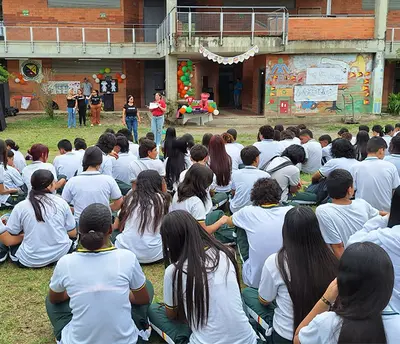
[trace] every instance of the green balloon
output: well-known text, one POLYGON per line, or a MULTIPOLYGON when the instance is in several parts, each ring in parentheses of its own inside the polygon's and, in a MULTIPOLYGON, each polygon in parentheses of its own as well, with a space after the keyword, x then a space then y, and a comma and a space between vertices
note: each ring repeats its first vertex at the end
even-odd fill
POLYGON ((185 74, 186 71, 187 73, 188 67, 184 66, 183 68, 182 66, 182 70, 185 74))
POLYGON ((193 110, 191 106, 189 106, 186 108, 186 112, 188 113, 192 113, 193 110))
POLYGON ((187 91, 187 93, 189 96, 193 96, 194 94, 193 90, 191 89, 187 91))
POLYGON ((188 66, 187 68, 189 72, 192 72, 193 71, 193 67, 192 66, 188 66))
POLYGON ((185 86, 189 86, 190 82, 189 81, 185 81, 183 82, 185 86))
POLYGON ((194 63, 190 60, 187 61, 187 66, 192 66, 193 64, 194 63))
POLYGON ((183 75, 185 75, 188 80, 190 78, 190 74, 191 73, 187 72, 183 75))
POLYGON ((105 73, 105 69, 104 68, 100 70, 100 74, 104 74, 105 73))
POLYGON ((184 75, 180 77, 180 80, 184 82, 186 81, 186 76, 184 75))

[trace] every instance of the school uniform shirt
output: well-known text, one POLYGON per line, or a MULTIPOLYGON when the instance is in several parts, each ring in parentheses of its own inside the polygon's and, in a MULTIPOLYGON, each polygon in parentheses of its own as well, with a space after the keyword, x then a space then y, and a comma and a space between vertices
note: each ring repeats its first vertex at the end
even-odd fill
POLYGON ((124 344, 137 342, 139 332, 131 316, 131 304, 129 300, 130 290, 139 290, 144 287, 146 280, 135 254, 127 250, 112 248, 98 252, 76 252, 62 257, 56 266, 50 282, 50 289, 58 293, 66 291, 70 298, 69 305, 72 310, 72 319, 62 330, 62 343, 99 344, 124 344))
POLYGON ((51 203, 43 202, 45 208, 41 207, 44 222, 37 221, 33 207, 29 200, 25 200, 17 204, 13 209, 7 223, 6 228, 9 233, 13 235, 17 235, 23 232, 24 238, 15 255, 19 262, 28 267, 35 268, 43 267, 55 262, 68 253, 71 248, 73 241, 68 237, 68 232, 74 230, 76 226, 74 217, 67 202, 57 195, 47 193, 44 197, 48 198, 51 203))
POLYGON ((343 169, 349 171, 347 172, 351 172, 352 167, 360 163, 358 160, 343 157, 341 158, 334 158, 328 161, 322 166, 320 167, 319 172, 322 177, 328 177, 332 171, 336 170, 337 169, 343 169))
POLYGON ((387 144, 387 149, 385 150, 385 154, 386 156, 390 154, 389 151, 390 144, 392 139, 392 136, 386 135, 385 134, 382 138, 384 139, 387 144))
POLYGON ((256 167, 252 166, 245 166, 244 168, 233 172, 232 175, 232 190, 236 190, 234 196, 230 202, 230 208, 233 213, 248 205, 251 205, 250 196, 254 185, 259 179, 264 178, 270 178, 270 176, 267 172, 260 170, 256 167))
MULTIPOLYGON (((5 171, 4 167, 2 163, 0 163, 0 184, 3 184, 5 187, 5 171)), ((0 204, 6 204, 7 201, 10 196, 10 194, 2 194, 4 195, 0 195, 0 204)))
POLYGON ((116 158, 107 154, 106 155, 103 151, 103 158, 102 163, 100 167, 100 173, 110 176, 113 176, 113 166, 116 161, 116 158))
MULTIPOLYGON (((257 344, 257 337, 244 312, 240 290, 236 278, 234 266, 224 252, 219 252, 220 257, 219 264, 215 271, 207 273, 209 289, 209 312, 206 326, 199 328, 191 328, 190 344, 257 344)), ((177 306, 174 302, 174 296, 173 284, 175 269, 174 263, 166 268, 164 276, 164 302, 167 306, 172 307, 177 306)), ((217 253, 214 249, 209 249, 206 253, 214 260, 217 253)), ((184 293, 186 293, 186 283, 185 274, 183 274, 182 288, 184 293)), ((188 309, 185 303, 185 309, 188 309)), ((187 292, 192 292, 192 289, 187 292)))
POLYGON ((234 145, 241 151, 244 147, 242 144, 235 141, 236 142, 231 143, 234 145))
POLYGON ((129 153, 133 155, 138 159, 139 159, 139 145, 134 143, 130 141, 129 142, 129 153))
MULTIPOLYGON (((299 339, 301 344, 337 344, 338 342, 341 326, 342 319, 334 312, 325 312, 318 315, 311 321, 309 325, 301 329, 299 333, 299 339)), ((395 313, 394 311, 387 307, 382 313, 383 326, 385 331, 387 344, 396 344, 399 342, 400 334, 400 315, 395 313)))
POLYGON ((397 312, 400 313, 400 253, 399 249, 400 245, 400 225, 393 226, 392 228, 388 228, 388 223, 389 215, 385 216, 377 216, 365 223, 362 229, 358 231, 349 238, 346 247, 357 242, 371 242, 377 244, 385 250, 389 256, 394 266, 394 275, 395 277, 393 291, 389 304, 390 307, 397 312))
POLYGON ((305 173, 312 174, 319 170, 321 166, 322 152, 322 147, 321 147, 320 143, 313 139, 311 139, 306 143, 301 146, 305 149, 307 161, 306 162, 302 164, 301 171, 305 173))
POLYGON ((329 203, 318 206, 316 210, 316 215, 319 223, 322 236, 327 244, 339 244, 341 243, 346 244, 350 236, 360 230, 368 220, 380 214, 379 211, 371 206, 371 205, 362 199, 352 200, 350 205, 341 205, 329 203))
POLYGON ((322 158, 321 163, 322 165, 326 164, 326 162, 332 159, 331 150, 332 144, 328 144, 328 145, 322 148, 322 158))
POLYGON ((358 164, 353 166, 351 173, 354 179, 354 187, 356 191, 355 196, 356 199, 363 199, 376 209, 386 211, 390 211, 393 190, 399 186, 400 182, 399 175, 395 166, 390 162, 381 160, 375 157, 367 157, 366 159, 358 164))
MULTIPOLYGON (((292 164, 284 167, 275 172, 271 173, 271 178, 276 180, 280 186, 282 190, 281 201, 287 201, 289 194, 289 188, 292 186, 296 186, 301 182, 300 175, 300 171, 298 167, 292 164)), ((286 157, 277 157, 268 165, 267 170, 271 170, 285 163, 290 161, 290 159, 286 157)))
POLYGON ((80 154, 75 152, 67 152, 67 153, 55 157, 53 164, 56 170, 58 176, 61 175, 67 176, 67 181, 77 174, 82 165, 82 158, 80 154))
POLYGON ((154 234, 153 230, 154 208, 151 212, 151 216, 146 223, 146 227, 142 236, 139 232, 140 218, 140 203, 132 212, 130 217, 126 221, 124 229, 116 238, 115 245, 118 249, 119 247, 134 252, 140 264, 145 264, 152 263, 163 259, 163 254, 162 241, 160 233, 160 226, 158 226, 157 230, 154 234))
POLYGON ((15 166, 18 170, 21 173, 23 169, 27 166, 25 158, 23 154, 19 151, 12 149, 11 149, 14 154, 14 164, 15 166))
POLYGON ((287 139, 279 141, 279 142, 283 147, 283 149, 285 149, 292 145, 297 144, 295 145, 300 145, 301 147, 301 144, 298 138, 297 141, 294 137, 293 139, 287 139))
POLYGON ((259 142, 254 143, 253 145, 258 148, 261 154, 260 155, 259 168, 261 169, 265 169, 266 164, 276 156, 280 156, 283 151, 285 148, 280 142, 267 139, 269 140, 263 140, 259 142))
POLYGON ((188 198, 181 202, 178 202, 178 193, 174 194, 172 202, 170 206, 169 211, 170 212, 177 210, 183 210, 189 213, 198 221, 205 221, 207 213, 207 210, 205 205, 199 197, 195 196, 188 198))
POLYGON ((273 329, 282 337, 290 341, 293 339, 293 327, 294 323, 293 308, 293 304, 287 287, 281 275, 277 262, 277 254, 275 253, 267 258, 262 269, 261 279, 258 291, 260 297, 266 301, 271 302, 275 300, 277 306, 274 311, 273 322, 273 329))
POLYGON ((233 143, 228 143, 226 144, 225 145, 225 149, 227 153, 231 158, 232 166, 232 170, 237 170, 239 169, 239 165, 242 164, 242 160, 240 156, 241 150, 237 148, 237 146, 233 143))
POLYGON ((22 177, 24 182, 28 189, 28 194, 31 190, 31 177, 34 172, 40 169, 43 169, 51 171, 54 177, 54 181, 58 181, 58 179, 56 171, 54 167, 51 163, 46 163, 39 161, 34 161, 29 165, 28 165, 23 169, 22 173, 22 177))
POLYGON ((158 172, 160 176, 165 177, 166 174, 164 165, 162 161, 158 159, 144 158, 140 158, 142 159, 135 160, 130 163, 129 168, 129 176, 130 182, 132 182, 136 181, 137 177, 140 173, 141 172, 147 170, 154 170, 158 172))
POLYGON ((11 166, 7 166, 7 170, 4 171, 4 185, 7 189, 18 188, 19 188, 24 185, 24 182, 21 175, 17 169, 11 166))
POLYGON ((131 184, 129 173, 129 166, 132 161, 137 159, 136 157, 128 152, 129 153, 119 153, 119 158, 114 162, 112 175, 115 180, 119 180, 127 184, 131 184))
POLYGON ((400 154, 392 154, 385 156, 384 160, 389 162, 395 165, 395 166, 397 170, 399 175, 400 175, 400 154))
POLYGON ((244 283, 249 286, 254 288, 258 288, 261 277, 262 268, 266 259, 272 254, 277 252, 282 246, 282 228, 285 215, 293 206, 274 206, 270 207, 252 206, 247 206, 232 215, 232 224, 246 231, 249 247, 249 258, 243 263, 242 275, 244 283))
MULTIPOLYGON (((184 171, 188 171, 187 170, 191 167, 192 163, 190 159, 190 157, 191 156, 185 155, 184 159, 185 163, 185 167, 184 171)), ((171 191, 176 192, 180 183, 179 179, 178 181, 174 182, 172 186, 172 190, 168 190, 171 191)), ((167 163, 169 159, 168 156, 164 161, 164 165, 165 171, 167 167, 167 163)), ((179 178, 181 177, 181 173, 179 176, 179 178)), ((183 171, 181 172, 182 173, 183 171)))
POLYGON ((137 107, 134 105, 125 104, 123 108, 125 109, 125 111, 126 117, 133 117, 137 118, 137 107))
POLYGON ((88 171, 80 173, 81 174, 70 179, 66 184, 63 190, 62 195, 63 199, 74 206, 74 213, 77 224, 81 214, 84 209, 91 204, 98 203, 109 206, 111 200, 119 200, 122 196, 121 192, 117 184, 113 178, 107 175, 102 174, 98 171, 88 171))
POLYGON ((219 185, 217 182, 217 178, 215 174, 214 174, 212 183, 210 189, 215 191, 217 193, 227 193, 231 191, 232 187, 232 179, 230 179, 228 185, 222 186, 224 185, 219 185))

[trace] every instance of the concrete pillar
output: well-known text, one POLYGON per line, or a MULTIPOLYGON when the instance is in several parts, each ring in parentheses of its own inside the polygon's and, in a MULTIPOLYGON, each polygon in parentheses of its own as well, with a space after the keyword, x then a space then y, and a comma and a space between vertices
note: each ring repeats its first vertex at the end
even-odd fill
POLYGON ((331 12, 332 6, 332 0, 327 0, 326 15, 328 15, 328 16, 332 14, 331 12))
POLYGON ((176 102, 177 100, 177 56, 175 55, 168 54, 165 58, 165 66, 166 88, 166 96, 169 101, 176 102))
POLYGON ((386 29, 387 23, 388 8, 389 0, 379 0, 375 2, 375 39, 384 40, 385 40, 386 29))

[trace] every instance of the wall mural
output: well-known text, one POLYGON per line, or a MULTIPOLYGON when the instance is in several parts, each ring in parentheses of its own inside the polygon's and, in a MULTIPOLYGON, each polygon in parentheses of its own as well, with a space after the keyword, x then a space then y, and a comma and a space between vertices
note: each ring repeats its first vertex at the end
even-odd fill
POLYGON ((351 105, 347 104, 351 94, 354 100, 355 113, 371 113, 371 100, 370 93, 372 65, 372 54, 333 54, 331 55, 267 55, 266 78, 266 112, 273 112, 283 114, 322 113, 343 113, 351 111, 351 105), (346 98, 346 106, 344 103, 343 94, 346 98))

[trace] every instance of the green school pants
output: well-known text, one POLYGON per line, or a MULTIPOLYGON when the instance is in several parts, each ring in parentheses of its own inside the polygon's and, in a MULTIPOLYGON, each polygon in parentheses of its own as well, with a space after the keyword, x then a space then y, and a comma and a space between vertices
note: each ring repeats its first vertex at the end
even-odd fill
MULTIPOLYGON (((236 242, 236 240, 234 236, 234 232, 233 228, 226 226, 228 225, 222 225, 214 234, 214 235, 216 239, 224 244, 232 243, 236 242)), ((205 221, 206 226, 209 226, 213 224, 219 220, 223 215, 224 217, 224 212, 220 210, 215 210, 208 214, 205 221)))
POLYGON ((284 338, 283 338, 272 329, 274 310, 276 307, 274 303, 272 303, 267 306, 261 304, 258 298, 258 290, 253 288, 245 288, 242 292, 242 297, 247 309, 247 312, 251 318, 253 318, 257 323, 257 331, 263 335, 267 340, 267 344, 289 344, 293 342, 284 338))
MULTIPOLYGON (((61 303, 55 304, 51 304, 47 296, 45 302, 45 303, 48 316, 53 328, 54 335, 59 342, 61 339, 61 334, 62 330, 72 319, 72 311, 69 305, 69 300, 61 303)), ((150 303, 146 305, 132 305, 131 315, 136 325, 139 330, 146 330, 148 327, 147 313, 154 296, 154 290, 153 286, 150 281, 146 280, 146 285, 150 298, 150 303)))
POLYGON ((216 192, 212 198, 214 209, 217 209, 226 203, 229 199, 229 193, 223 192, 218 192, 217 194, 216 192))
POLYGON ((289 195, 288 200, 288 202, 294 203, 297 205, 313 205, 317 204, 317 194, 310 192, 298 192, 298 193, 291 195, 289 195))
POLYGON ((116 182, 123 196, 124 196, 130 191, 132 187, 131 184, 128 184, 122 181, 118 180, 116 180, 116 182))
POLYGON ((246 232, 243 228, 235 227, 236 240, 237 246, 241 259, 243 263, 249 258, 249 245, 246 232))

